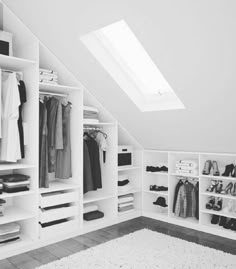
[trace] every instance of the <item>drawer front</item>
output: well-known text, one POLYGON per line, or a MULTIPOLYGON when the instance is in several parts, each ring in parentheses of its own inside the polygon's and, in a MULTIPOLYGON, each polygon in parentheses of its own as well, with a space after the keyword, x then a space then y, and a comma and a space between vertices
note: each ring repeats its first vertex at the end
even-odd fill
POLYGON ((39 227, 40 239, 44 239, 57 238, 57 237, 75 232, 79 230, 79 225, 77 220, 70 220, 68 221, 63 223, 57 224, 47 227, 43 228, 39 223, 39 227))
POLYGON ((44 196, 40 195, 40 207, 43 207, 41 208, 57 205, 67 203, 75 202, 79 200, 79 196, 78 192, 65 192, 67 193, 56 194, 58 195, 44 196))
POLYGON ((49 210, 45 211, 41 211, 43 210, 39 209, 39 219, 41 223, 45 223, 64 218, 66 218, 78 215, 78 212, 79 210, 77 206, 69 206, 71 207, 66 207, 54 209, 49 210))

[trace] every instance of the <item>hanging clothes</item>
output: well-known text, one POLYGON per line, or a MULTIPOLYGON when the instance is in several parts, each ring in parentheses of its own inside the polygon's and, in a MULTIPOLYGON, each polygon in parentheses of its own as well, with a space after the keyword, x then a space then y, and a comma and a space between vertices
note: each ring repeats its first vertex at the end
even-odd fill
POLYGON ((19 110, 18 126, 19 134, 20 144, 21 154, 21 158, 23 158, 25 157, 24 142, 24 133, 22 121, 22 114, 24 102, 25 104, 27 100, 26 91, 26 89, 24 81, 20 80, 19 83, 18 87, 20 99, 21 105, 20 103, 19 110))
POLYGON ((198 221, 199 217, 199 182, 197 182, 194 188, 196 200, 196 208, 195 217, 198 221))
POLYGON ((91 165, 89 153, 87 145, 85 141, 83 141, 83 176, 83 193, 87 193, 87 192, 95 190, 95 188, 92 175, 91 165))
POLYGON ((19 114, 19 107, 21 103, 19 94, 18 83, 16 76, 16 73, 10 73, 2 72, 2 90, 1 94, 2 104, 2 113, 1 117, 2 121, 2 128, 1 151, 1 160, 11 162, 17 162, 17 160, 21 159, 21 149, 20 144, 18 124, 19 114))
POLYGON ((43 188, 47 188, 49 187, 48 166, 48 139, 47 118, 47 109, 46 105, 47 101, 47 98, 45 97, 43 102, 39 101, 39 187, 43 188))
POLYGON ((52 98, 49 98, 46 105, 47 107, 47 116, 48 136, 48 172, 50 173, 55 172, 56 152, 55 142, 56 132, 56 123, 57 113, 59 102, 59 100, 54 97, 50 97, 52 98))
POLYGON ((70 127, 70 120, 71 104, 69 101, 67 105, 62 105, 62 119, 63 139, 63 149, 58 149, 56 152, 56 162, 55 177, 61 179, 68 179, 72 177, 71 158, 71 141, 70 136, 71 138, 70 127))
POLYGON ((101 167, 104 165, 102 164, 106 162, 106 153, 108 145, 107 144, 106 138, 104 134, 100 132, 97 132, 95 139, 95 140, 97 143, 99 147, 99 151, 100 161, 101 167))
POLYGON ((101 171, 99 155, 99 148, 96 141, 90 136, 87 134, 85 134, 84 137, 88 150, 90 159, 90 163, 91 167, 93 182, 94 186, 94 190, 97 190, 98 188, 102 188, 102 182, 101 171))
POLYGON ((175 213, 176 204, 177 198, 179 191, 180 187, 184 184, 183 183, 181 179, 177 184, 175 188, 174 196, 173 207, 173 213, 175 213))

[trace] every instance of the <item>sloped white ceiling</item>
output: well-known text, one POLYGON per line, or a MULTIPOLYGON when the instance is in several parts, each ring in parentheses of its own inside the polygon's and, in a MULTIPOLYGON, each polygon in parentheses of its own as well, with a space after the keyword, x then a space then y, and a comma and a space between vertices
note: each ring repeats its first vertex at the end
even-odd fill
POLYGON ((81 81, 128 130, 145 148, 167 149, 174 150, 191 150, 215 152, 236 152, 236 33, 236 0, 230 0, 164 0, 59 0, 37 0, 3 0, 21 19, 65 64, 81 81), (126 20, 129 25, 166 78, 186 106, 186 110, 141 113, 87 50, 77 38, 82 35, 122 19, 126 20))

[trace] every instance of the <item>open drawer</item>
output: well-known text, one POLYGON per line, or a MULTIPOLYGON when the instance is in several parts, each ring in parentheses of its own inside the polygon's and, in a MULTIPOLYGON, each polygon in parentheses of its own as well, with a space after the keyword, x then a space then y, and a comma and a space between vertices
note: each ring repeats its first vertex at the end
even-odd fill
POLYGON ((74 205, 70 206, 47 210, 39 209, 39 219, 41 223, 45 223, 64 218, 68 218, 73 216, 77 216, 78 214, 78 207, 74 205))
POLYGON ((57 192, 53 192, 42 194, 41 193, 39 201, 41 209, 42 208, 57 205, 62 204, 75 202, 79 200, 79 196, 78 192, 74 191, 59 191, 57 192))
POLYGON ((68 234, 75 232, 79 230, 79 226, 78 221, 74 219, 71 219, 67 221, 62 223, 56 224, 46 227, 42 227, 40 223, 39 226, 40 239, 46 239, 54 237, 55 238, 58 236, 60 236, 68 234))

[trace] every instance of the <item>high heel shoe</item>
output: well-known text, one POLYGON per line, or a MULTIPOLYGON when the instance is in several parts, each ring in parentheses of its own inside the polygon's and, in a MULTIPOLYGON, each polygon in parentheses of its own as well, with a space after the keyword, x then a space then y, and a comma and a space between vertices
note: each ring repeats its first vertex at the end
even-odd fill
POLYGON ((229 177, 231 174, 231 177, 234 170, 234 165, 232 164, 228 165, 226 165, 225 168, 225 170, 223 174, 222 175, 222 176, 229 177))
POLYGON ((209 175, 210 173, 210 169, 211 171, 212 164, 210 160, 207 160, 204 165, 204 168, 202 173, 204 174, 202 175, 209 175))
POLYGON ((211 192, 215 191, 213 190, 216 189, 217 185, 217 181, 216 180, 212 180, 211 183, 211 184, 206 190, 206 191, 211 192))
POLYGON ((221 193, 221 192, 223 189, 223 185, 222 180, 219 180, 215 190, 216 193, 221 193))
POLYGON ((213 207, 213 210, 218 211, 222 210, 222 198, 217 198, 217 199, 213 207))
POLYGON ((236 196, 236 183, 234 183, 234 186, 232 192, 231 190, 231 195, 234 196, 236 196))
POLYGON ((208 203, 206 203, 206 208, 208 209, 212 209, 214 207, 215 203, 215 197, 210 197, 208 203))
POLYGON ((216 161, 212 161, 213 175, 214 176, 219 176, 220 174, 217 162, 216 161))
POLYGON ((236 166, 235 166, 233 171, 231 175, 232 177, 236 177, 236 166))
POLYGON ((226 188, 219 193, 223 194, 227 194, 232 192, 231 191, 233 187, 233 183, 231 181, 226 187, 226 188))

